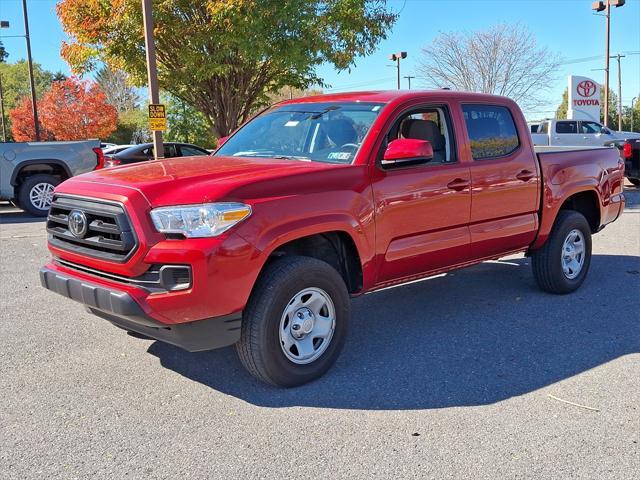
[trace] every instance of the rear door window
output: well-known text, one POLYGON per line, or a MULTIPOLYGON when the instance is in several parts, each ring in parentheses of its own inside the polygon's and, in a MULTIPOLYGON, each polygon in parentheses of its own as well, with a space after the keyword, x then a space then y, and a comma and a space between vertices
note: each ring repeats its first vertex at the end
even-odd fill
POLYGON ((511 154, 519 148, 520 144, 514 120, 508 108, 502 106, 488 105, 477 105, 470 104, 462 106, 463 113, 471 146, 473 160, 483 160, 501 157, 511 154))
POLYGON ((198 149, 188 146, 183 146, 180 146, 180 151, 181 149, 182 156, 201 156, 208 155, 208 152, 202 151, 198 149))
POLYGON ((556 133, 561 134, 577 134, 577 121, 557 121, 556 124, 556 133))

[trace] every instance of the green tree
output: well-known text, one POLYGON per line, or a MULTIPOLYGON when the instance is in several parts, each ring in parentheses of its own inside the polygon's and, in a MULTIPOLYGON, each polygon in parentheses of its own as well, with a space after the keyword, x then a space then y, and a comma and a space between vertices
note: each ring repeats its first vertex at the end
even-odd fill
MULTIPOLYGON (((609 107, 608 124, 610 127, 617 126, 617 120, 618 116, 617 109, 617 95, 611 90, 609 90, 609 107)), ((556 118, 561 119, 566 119, 568 112, 568 89, 565 88, 563 93, 561 102, 556 110, 556 118)), ((600 122, 604 123, 604 90, 601 88, 600 99, 601 109, 600 118, 600 122)))
POLYGON ((4 46, 1 40, 0 41, 0 63, 5 63, 6 59, 9 55, 4 46))
MULTIPOLYGON (((2 78, 3 96, 5 112, 9 112, 17 106, 21 99, 30 95, 30 85, 29 81, 28 64, 24 59, 14 63, 0 63, 0 74, 2 78)), ((38 64, 34 62, 33 66, 34 80, 37 98, 40 98, 51 86, 54 76, 51 72, 45 70, 38 64)), ((5 121, 7 132, 10 136, 11 129, 10 120, 7 115, 5 121)))
MULTIPOLYGON (((268 102, 267 94, 286 86, 305 88, 314 84, 323 85, 316 72, 316 67, 328 62, 340 70, 349 68, 357 57, 372 53, 380 41, 386 37, 398 16, 387 8, 386 0, 157 0, 153 2, 156 47, 160 85, 166 91, 202 112, 218 137, 226 135, 247 119, 258 106, 268 102)), ((62 45, 61 53, 76 73, 88 72, 100 62, 127 72, 135 84, 142 85, 147 81, 142 28, 141 2, 114 0, 93 1, 79 0, 61 0, 57 5, 57 13, 71 41, 62 45)))
POLYGON ((205 148, 214 148, 216 144, 216 139, 212 133, 205 115, 183 100, 167 94, 162 96, 162 102, 166 105, 167 113, 167 125, 168 129, 165 133, 165 139, 168 141, 175 141, 195 144, 205 148))
POLYGON ((151 140, 151 134, 148 128, 148 121, 147 112, 141 109, 135 109, 124 112, 120 112, 118 116, 118 122, 116 130, 105 140, 118 144, 134 144, 147 142, 151 140))

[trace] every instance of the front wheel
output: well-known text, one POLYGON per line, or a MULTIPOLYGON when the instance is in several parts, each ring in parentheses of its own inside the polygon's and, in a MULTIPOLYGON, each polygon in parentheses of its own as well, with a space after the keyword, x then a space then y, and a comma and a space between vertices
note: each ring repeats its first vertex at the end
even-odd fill
POLYGON ((562 210, 558 215, 550 235, 543 247, 531 253, 533 271, 536 282, 541 289, 550 293, 563 294, 572 292, 581 286, 587 274, 590 265, 592 245, 590 225, 582 214, 576 211, 562 210))
POLYGON ((240 360, 248 371, 258 379, 273 385, 283 387, 294 387, 316 379, 323 375, 337 359, 345 339, 350 315, 350 304, 348 291, 340 274, 327 263, 310 257, 292 256, 278 259, 271 263, 261 275, 243 315, 241 337, 236 347, 240 360))

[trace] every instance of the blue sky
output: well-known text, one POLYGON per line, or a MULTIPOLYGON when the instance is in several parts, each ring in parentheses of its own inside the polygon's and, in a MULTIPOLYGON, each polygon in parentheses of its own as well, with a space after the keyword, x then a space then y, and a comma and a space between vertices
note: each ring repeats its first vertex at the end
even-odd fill
MULTIPOLYGON (((388 59, 388 54, 403 50, 408 52, 408 58, 402 63, 402 75, 415 75, 421 48, 441 31, 466 31, 484 29, 496 23, 520 23, 526 26, 536 35, 539 45, 545 46, 568 61, 598 56, 595 60, 563 65, 545 97, 548 101, 546 106, 526 114, 531 118, 551 116, 567 83, 567 75, 572 74, 589 76, 602 83, 605 73, 597 69, 603 68, 605 25, 604 17, 595 15, 590 9, 591 0, 390 0, 388 5, 396 11, 400 11, 400 18, 387 38, 371 56, 358 59, 350 72, 337 72, 327 64, 317 70, 330 86, 327 91, 337 91, 396 88, 395 71, 388 59)), ((28 0, 33 56, 35 60, 49 70, 69 73, 68 67, 59 55, 60 42, 66 37, 55 14, 55 0, 28 0)), ((627 0, 625 7, 612 10, 611 53, 624 52, 640 52, 640 0, 627 0)), ((629 55, 622 60, 623 104, 630 104, 631 98, 640 94, 640 54, 629 55)), ((2 29, 1 36, 23 34, 21 0, 0 0, 0 18, 11 22, 11 29, 2 29)), ((9 62, 25 57, 24 38, 1 38, 10 55, 9 62)), ((611 86, 617 89, 617 64, 611 62, 611 86)), ((420 87, 420 78, 412 80, 412 87, 420 87)))

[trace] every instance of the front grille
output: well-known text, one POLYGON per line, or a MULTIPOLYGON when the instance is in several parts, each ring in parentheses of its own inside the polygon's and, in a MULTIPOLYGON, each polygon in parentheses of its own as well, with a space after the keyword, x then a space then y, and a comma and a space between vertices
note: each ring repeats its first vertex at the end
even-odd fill
POLYGON ((49 241, 52 246, 83 255, 118 262, 125 262, 135 250, 137 246, 137 239, 123 206, 118 203, 86 198, 70 197, 60 195, 53 198, 47 220, 47 231, 50 235, 49 241), (74 235, 69 229, 69 216, 72 211, 80 211, 86 219, 86 231, 79 235, 74 235))

